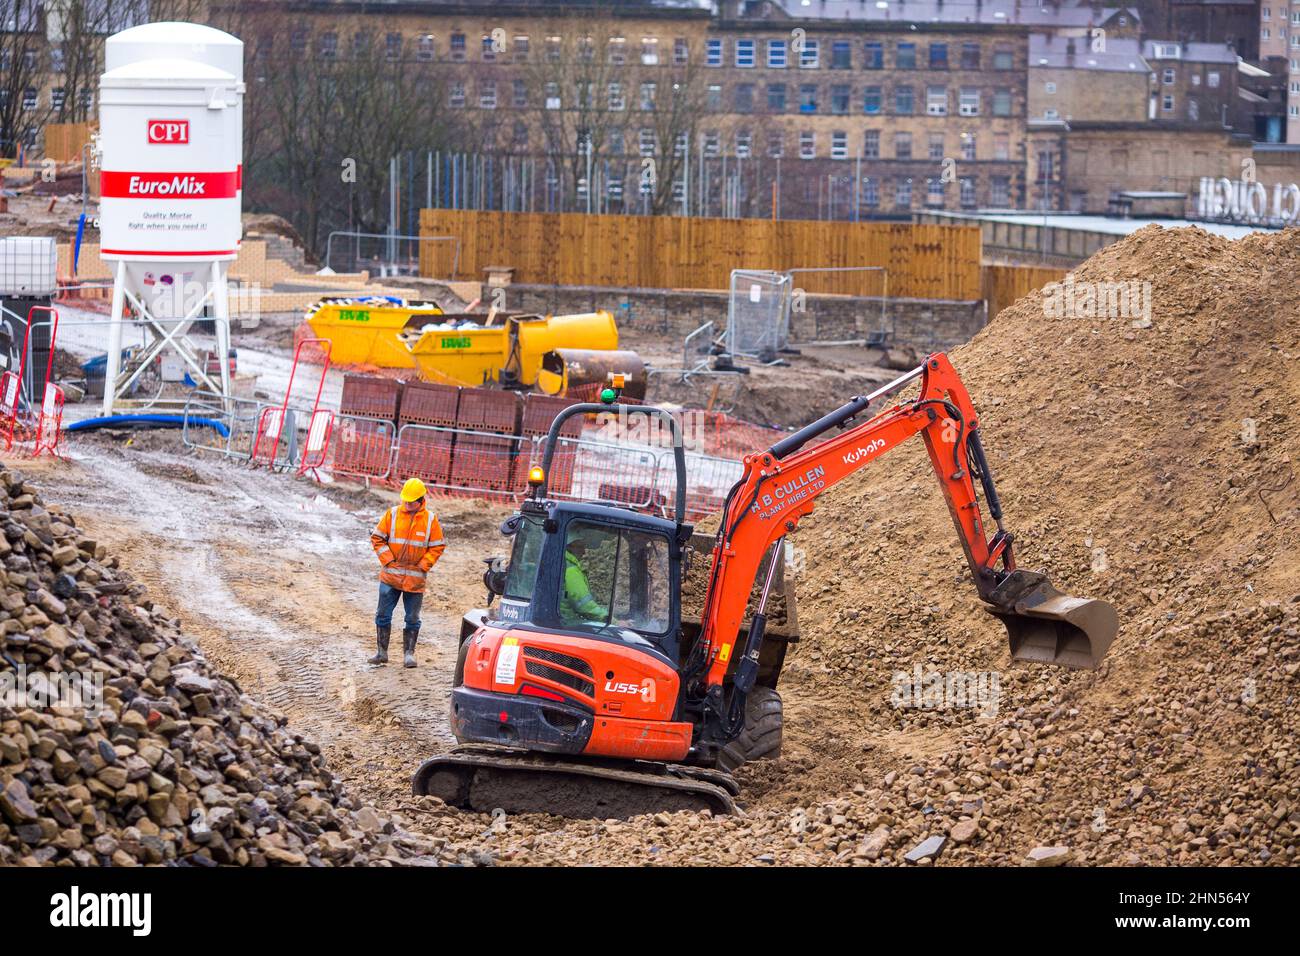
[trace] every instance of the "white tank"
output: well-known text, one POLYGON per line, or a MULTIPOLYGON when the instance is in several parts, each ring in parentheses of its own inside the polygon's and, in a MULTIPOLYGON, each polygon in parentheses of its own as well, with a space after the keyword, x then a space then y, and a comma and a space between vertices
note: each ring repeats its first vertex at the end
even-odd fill
POLYGON ((100 78, 101 254, 105 260, 126 260, 136 288, 148 295, 156 284, 181 287, 206 263, 236 258, 241 237, 243 45, 239 39, 209 27, 185 23, 152 23, 123 31, 106 40, 106 71, 100 78))

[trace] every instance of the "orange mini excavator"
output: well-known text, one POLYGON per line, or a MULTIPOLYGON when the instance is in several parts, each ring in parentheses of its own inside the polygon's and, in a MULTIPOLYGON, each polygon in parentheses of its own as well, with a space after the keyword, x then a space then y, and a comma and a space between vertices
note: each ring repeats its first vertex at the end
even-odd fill
POLYGON ((605 389, 601 404, 578 404, 563 411, 550 429, 542 466, 530 473, 531 495, 501 529, 514 539, 508 567, 492 564, 484 580, 501 599, 496 610, 467 614, 451 695, 451 725, 459 747, 425 761, 414 776, 413 789, 459 807, 614 817, 654 809, 700 808, 729 813, 740 790, 729 772, 743 761, 779 751, 782 715, 777 683, 785 651, 770 653, 766 610, 782 542, 812 510, 819 495, 919 434, 948 505, 978 594, 989 612, 1006 626, 1013 660, 1095 668, 1118 631, 1117 615, 1109 603, 1063 596, 1041 573, 1019 569, 981 442, 978 414, 947 356, 933 353, 922 366, 748 457, 722 508, 699 627, 683 626, 681 582, 692 529, 685 521, 685 456, 677 423, 664 409, 617 404, 617 389, 605 389), (564 421, 571 416, 610 411, 659 416, 673 432, 676 475, 675 515, 643 514, 615 504, 548 498, 548 475, 564 421), (919 394, 858 422, 873 401, 918 379, 919 394), (763 563, 767 568, 753 608, 749 607, 763 563), (981 514, 980 490, 994 532, 981 514))

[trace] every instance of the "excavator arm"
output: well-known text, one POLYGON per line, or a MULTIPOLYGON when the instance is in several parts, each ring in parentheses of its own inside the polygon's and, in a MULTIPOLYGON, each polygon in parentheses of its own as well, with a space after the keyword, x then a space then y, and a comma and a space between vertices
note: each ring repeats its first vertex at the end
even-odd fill
POLYGON ((745 457, 743 475, 727 498, 715 547, 701 635, 693 657, 698 662, 706 713, 720 722, 721 737, 733 737, 743 724, 744 696, 754 687, 765 625, 766 585, 742 647, 735 646, 764 555, 797 527, 801 518, 812 512, 817 496, 919 433, 924 443, 946 501, 979 596, 1007 628, 1013 658, 1076 667, 1097 667, 1117 632, 1118 618, 1109 603, 1062 596, 1041 573, 1017 570, 1011 534, 1003 528, 1001 507, 981 443, 979 418, 965 388, 946 355, 936 352, 920 367, 870 395, 857 398, 763 452, 745 457), (919 396, 894 406, 857 425, 850 425, 876 398, 920 378, 919 396), (995 529, 989 535, 979 500, 979 490, 995 529), (805 444, 837 428, 841 433, 807 449, 805 444))

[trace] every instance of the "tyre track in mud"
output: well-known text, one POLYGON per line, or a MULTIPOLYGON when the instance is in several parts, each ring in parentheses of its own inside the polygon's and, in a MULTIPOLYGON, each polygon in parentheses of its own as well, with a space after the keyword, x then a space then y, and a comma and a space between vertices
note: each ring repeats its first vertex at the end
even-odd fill
POLYGON ((416 670, 400 667, 400 621, 394 636, 398 664, 376 669, 365 662, 373 650, 374 561, 367 535, 384 504, 377 498, 359 514, 339 506, 312 484, 205 458, 152 450, 125 452, 99 441, 69 445, 69 462, 46 470, 41 479, 46 495, 75 514, 80 524, 120 556, 123 566, 148 587, 151 598, 181 620, 187 634, 197 638, 205 653, 247 691, 272 705, 329 752, 340 752, 334 770, 346 778, 373 772, 377 762, 396 774, 408 773, 426 756, 451 744, 446 718, 460 612, 479 595, 461 579, 478 564, 478 548, 446 557, 429 582, 416 670), (188 473, 185 482, 166 479, 180 469, 188 473))

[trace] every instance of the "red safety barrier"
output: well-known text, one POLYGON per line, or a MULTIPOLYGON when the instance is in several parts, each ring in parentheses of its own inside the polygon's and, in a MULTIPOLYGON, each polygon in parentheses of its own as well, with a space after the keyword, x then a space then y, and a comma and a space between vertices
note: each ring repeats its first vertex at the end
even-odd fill
POLYGON ((389 479, 394 463, 393 459, 396 440, 396 427, 392 422, 360 418, 355 416, 341 416, 338 427, 334 428, 332 436, 333 452, 331 468, 334 475, 381 481, 389 479))
POLYGON ((450 483, 455 430, 447 427, 408 423, 402 425, 398 431, 396 454, 392 474, 397 481, 415 476, 429 484, 446 485, 450 483))
POLYGON ((452 486, 473 490, 496 491, 523 491, 526 487, 526 474, 524 486, 516 488, 516 464, 519 440, 513 437, 466 433, 457 434, 452 453, 452 466, 449 482, 452 486))
POLYGON ((0 379, 0 413, 4 419, 0 426, 7 452, 12 450, 15 442, 30 439, 32 443, 31 453, 34 458, 45 451, 57 456, 64 401, 63 390, 52 382, 53 365, 59 321, 59 312, 51 307, 37 305, 28 310, 22 354, 17 372, 6 372, 0 379), (40 391, 42 399, 38 410, 33 411, 31 400, 35 396, 28 397, 25 405, 22 385, 26 374, 34 314, 39 311, 49 313, 51 328, 47 362, 40 391))
POLYGON ((306 444, 299 466, 298 474, 302 475, 311 472, 314 477, 318 477, 317 470, 325 466, 328 454, 330 436, 333 427, 334 415, 332 411, 327 409, 318 409, 313 413, 308 426, 306 444))
POLYGON ((319 408, 320 399, 329 367, 329 357, 332 343, 325 339, 303 339, 296 346, 283 401, 280 407, 263 409, 259 416, 257 429, 249 459, 254 464, 264 461, 270 467, 274 467, 284 424, 288 417, 288 408, 292 395, 294 381, 305 350, 321 353, 320 374, 309 414, 313 417, 319 408))

